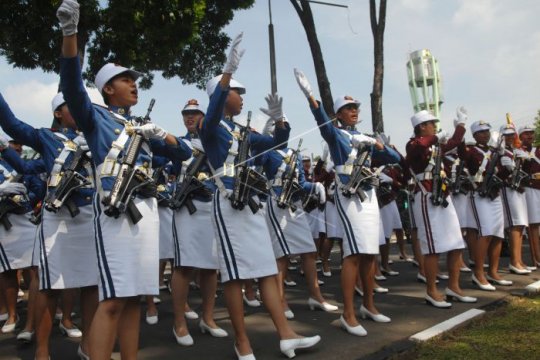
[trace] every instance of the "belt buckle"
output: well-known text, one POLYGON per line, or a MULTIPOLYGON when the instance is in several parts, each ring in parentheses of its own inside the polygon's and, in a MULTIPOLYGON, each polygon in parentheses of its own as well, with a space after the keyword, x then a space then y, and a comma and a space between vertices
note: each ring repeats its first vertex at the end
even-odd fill
POLYGON ((58 186, 61 180, 61 175, 59 174, 52 174, 50 178, 49 177, 48 186, 50 187, 54 187, 58 186))
POLYGON ((353 166, 354 165, 344 165, 343 168, 343 174, 346 175, 350 175, 352 174, 353 166))
POLYGON ((234 164, 230 164, 226 163, 223 166, 223 176, 235 177, 235 168, 234 164))
POLYGON ((111 159, 105 159, 102 165, 101 174, 103 176, 113 176, 116 165, 116 161, 111 159))

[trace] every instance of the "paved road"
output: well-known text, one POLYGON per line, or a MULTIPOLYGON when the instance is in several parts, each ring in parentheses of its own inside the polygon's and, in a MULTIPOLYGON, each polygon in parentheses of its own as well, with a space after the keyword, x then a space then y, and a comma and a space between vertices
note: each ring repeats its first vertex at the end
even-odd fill
MULTIPOLYGON (((507 274, 506 267, 509 258, 502 258, 502 272, 506 278, 514 281, 514 286, 505 288, 499 287, 497 292, 486 292, 475 289, 471 282, 469 274, 462 274, 462 287, 467 291, 467 295, 476 296, 480 301, 476 304, 455 303, 451 309, 439 309, 426 305, 423 299, 425 291, 424 285, 416 282, 416 268, 409 263, 399 261, 396 255, 392 255, 394 269, 400 272, 399 276, 390 278, 380 284, 390 289, 389 294, 375 294, 375 300, 379 310, 384 314, 393 318, 390 324, 382 324, 367 320, 361 322, 368 332, 368 337, 360 338, 349 335, 339 327, 339 313, 325 313, 321 311, 310 311, 307 305, 307 294, 303 277, 296 272, 292 273, 299 286, 287 289, 287 298, 296 318, 290 321, 294 329, 301 334, 309 335, 320 334, 323 340, 314 349, 296 352, 300 359, 339 359, 384 358, 386 353, 406 344, 409 336, 472 308, 484 307, 508 295, 512 292, 521 290, 530 283, 540 280, 540 271, 534 271, 531 275, 523 276, 507 274)), ((159 306, 159 324, 152 326, 142 322, 139 359, 235 359, 232 337, 219 339, 199 333, 197 321, 189 321, 190 331, 195 341, 195 346, 188 348, 181 347, 175 343, 172 333, 172 310, 170 294, 162 292, 161 297, 163 301, 159 306)), ((274 359, 285 358, 279 351, 279 340, 269 316, 263 309, 246 308, 246 322, 253 349, 258 359, 274 359)), ((7 334, 0 334, 0 359, 33 359, 33 345, 22 346, 16 343, 15 335, 7 334)), ((77 359, 76 352, 78 341, 62 337, 56 326, 51 339, 52 348, 51 359, 77 359)), ((325 297, 333 303, 342 306, 339 281, 338 254, 333 252, 332 278, 324 278, 326 283, 321 288, 325 297)), ((220 295, 217 300, 216 319, 219 325, 232 334, 232 329, 223 303, 223 299, 220 295)), ((199 291, 192 291, 190 295, 190 303, 196 311, 200 305, 199 291)), ((528 251, 525 247, 524 259, 528 259, 528 251)), ((446 281, 441 281, 440 288, 444 289, 446 281)), ((120 359, 119 353, 114 353, 113 358, 120 359)), ((356 300, 359 307, 361 300, 358 296, 356 300)))

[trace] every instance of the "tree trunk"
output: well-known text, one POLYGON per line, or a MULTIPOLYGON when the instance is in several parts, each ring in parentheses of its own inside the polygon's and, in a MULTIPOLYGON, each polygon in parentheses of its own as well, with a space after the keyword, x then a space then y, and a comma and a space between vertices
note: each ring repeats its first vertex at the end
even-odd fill
POLYGON ((300 0, 300 4, 295 0, 290 0, 300 19, 305 30, 308 41, 311 51, 318 83, 319 91, 324 109, 330 118, 334 118, 333 103, 333 98, 331 93, 330 84, 327 75, 320 45, 318 40, 312 13, 309 3, 305 0, 300 0))
POLYGON ((383 44, 384 38, 385 21, 386 13, 386 0, 380 0, 379 13, 379 17, 377 22, 376 7, 376 0, 370 0, 370 19, 374 43, 374 73, 372 94, 370 94, 371 100, 372 126, 374 133, 383 133, 384 129, 382 109, 383 78, 384 74, 384 48, 383 44))

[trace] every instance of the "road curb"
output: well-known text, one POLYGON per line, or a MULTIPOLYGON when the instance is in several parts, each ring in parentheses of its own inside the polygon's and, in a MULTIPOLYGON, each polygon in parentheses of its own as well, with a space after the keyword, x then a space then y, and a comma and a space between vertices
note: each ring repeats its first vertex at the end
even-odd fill
POLYGON ((422 342, 428 340, 460 325, 474 318, 482 315, 486 313, 486 310, 474 309, 469 309, 469 310, 433 326, 427 329, 412 335, 409 339, 416 342, 422 342))

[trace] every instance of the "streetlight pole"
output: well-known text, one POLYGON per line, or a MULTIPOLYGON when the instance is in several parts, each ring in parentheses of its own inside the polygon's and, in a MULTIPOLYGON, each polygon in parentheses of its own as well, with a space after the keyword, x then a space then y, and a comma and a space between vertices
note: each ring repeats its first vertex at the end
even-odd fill
POLYGON ((271 0, 268 0, 269 14, 269 26, 268 24, 269 37, 270 62, 271 86, 271 93, 273 94, 277 93, 277 83, 276 68, 275 53, 274 30, 272 20, 271 4, 271 0))

